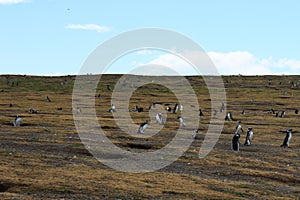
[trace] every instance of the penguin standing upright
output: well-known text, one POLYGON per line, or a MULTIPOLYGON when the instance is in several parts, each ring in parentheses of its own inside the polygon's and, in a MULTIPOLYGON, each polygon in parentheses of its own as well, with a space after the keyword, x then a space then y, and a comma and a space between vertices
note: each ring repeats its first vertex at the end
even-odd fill
POLYGON ((286 136, 284 140, 282 145, 280 146, 285 148, 288 147, 289 147, 289 143, 292 137, 292 129, 287 129, 286 132, 286 136))
POLYGON ((234 135, 232 141, 232 150, 235 151, 239 151, 239 141, 240 135, 241 134, 237 133, 235 134, 234 135))
POLYGON ((21 116, 20 118, 18 114, 15 118, 15 119, 13 123, 14 126, 16 127, 20 127, 21 120, 21 116))
POLYGON ((243 130, 241 131, 244 132, 241 125, 242 122, 240 121, 238 121, 238 123, 236 127, 234 132, 235 134, 239 132, 239 130, 243 130))
POLYGON ((251 145, 252 137, 253 139, 253 134, 252 127, 249 127, 247 131, 246 139, 244 145, 246 146, 250 146, 251 145))
POLYGON ((178 104, 176 103, 173 110, 173 113, 176 114, 178 110, 178 104))
POLYGON ((164 123, 163 117, 161 113, 157 113, 156 116, 156 121, 161 125, 165 124, 164 123))

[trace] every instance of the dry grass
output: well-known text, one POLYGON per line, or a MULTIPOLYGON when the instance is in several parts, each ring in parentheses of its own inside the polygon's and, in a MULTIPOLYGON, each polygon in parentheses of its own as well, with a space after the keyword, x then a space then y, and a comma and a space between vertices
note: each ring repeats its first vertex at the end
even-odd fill
MULTIPOLYGON (((290 89, 289 81, 300 81, 300 76, 283 76, 223 77, 226 88, 227 100, 227 109, 232 112, 235 119, 242 120, 244 130, 249 126, 253 127, 254 133, 253 145, 249 147, 242 146, 239 152, 231 152, 231 141, 236 122, 226 122, 218 142, 208 156, 203 159, 198 159, 198 153, 210 121, 211 107, 207 89, 201 77, 187 77, 198 96, 199 104, 205 114, 199 125, 200 133, 187 152, 174 163, 154 173, 138 174, 125 173, 112 170, 94 159, 84 147, 79 138, 75 128, 71 109, 72 105, 72 88, 75 77, 54 77, 0 76, 0 159, 0 199, 154 199, 287 199, 299 199, 300 193, 300 115, 294 114, 294 109, 300 109, 300 86, 290 89), (295 132, 289 148, 285 149, 280 148, 287 128, 293 128, 295 132), (266 112, 272 108, 278 111, 286 110, 286 118, 277 118, 266 112), (18 128, 12 127, 12 122, 17 114, 22 115, 22 126, 18 128), (38 114, 31 114, 27 112, 31 108, 38 110, 38 114), (46 94, 53 100, 50 104, 45 101, 46 94), (244 108, 246 115, 240 114, 244 108), (57 110, 60 106, 64 110, 57 110)), ((145 140, 134 138, 120 131, 114 122, 112 114, 107 112, 111 104, 110 100, 111 92, 107 90, 106 84, 113 86, 118 76, 112 75, 105 75, 99 84, 97 92, 102 94, 100 99, 96 98, 96 104, 97 116, 107 135, 115 144, 126 150, 135 152, 148 151, 153 151, 162 147, 171 140, 178 126, 177 115, 173 114, 168 114, 168 122, 161 132, 154 137, 145 140)), ((175 103, 177 101, 174 95, 165 88, 151 84, 137 90, 132 97, 130 103, 131 109, 137 104, 147 110, 151 102, 175 103)), ((134 122, 140 123, 149 117, 147 112, 130 114, 134 122)), ((242 133, 240 143, 244 143, 245 133, 242 133)))

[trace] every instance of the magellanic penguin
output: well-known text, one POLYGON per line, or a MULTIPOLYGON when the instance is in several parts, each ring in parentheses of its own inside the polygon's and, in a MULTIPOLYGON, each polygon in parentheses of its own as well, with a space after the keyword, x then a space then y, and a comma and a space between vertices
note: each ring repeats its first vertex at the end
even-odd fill
POLYGON ((232 150, 235 151, 239 151, 239 141, 240 135, 241 134, 237 133, 235 134, 234 135, 232 141, 232 150))
POLYGON ((246 138, 244 145, 246 146, 250 146, 251 144, 251 142, 253 138, 253 134, 252 127, 248 127, 246 138))
POLYGON ((145 121, 145 122, 141 124, 138 130, 138 133, 143 134, 145 130, 148 126, 148 120, 145 121))
POLYGON ((15 118, 15 119, 13 123, 14 126, 16 127, 20 127, 21 120, 21 116, 20 118, 18 114, 15 118))
POLYGON ((157 113, 156 116, 156 121, 161 125, 165 124, 164 123, 163 117, 161 113, 157 113))
POLYGON ((286 136, 284 140, 282 145, 280 146, 285 148, 288 147, 289 147, 289 143, 292 137, 292 129, 287 129, 286 132, 286 136))

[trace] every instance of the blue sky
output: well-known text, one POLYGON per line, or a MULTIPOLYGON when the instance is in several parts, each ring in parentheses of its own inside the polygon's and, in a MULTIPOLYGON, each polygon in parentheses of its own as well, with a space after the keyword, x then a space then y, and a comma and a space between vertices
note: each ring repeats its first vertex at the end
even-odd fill
MULTIPOLYGON (((0 50, 1 54, 0 65, 0 74, 25 74, 50 75, 77 74, 83 62, 96 47, 106 40, 123 32, 139 28, 152 27, 171 29, 187 36, 199 44, 210 56, 221 74, 300 74, 300 26, 299 22, 300 16, 300 1, 294 0, 263 1, 253 0, 212 0, 208 1, 192 0, 183 1, 169 0, 134 1, 126 0, 122 1, 112 0, 108 1, 86 0, 24 0, 0 0, 0 50)), ((110 73, 125 73, 131 68, 140 64, 155 63, 162 64, 175 63, 172 55, 160 52, 134 53, 118 60, 111 69, 110 73)), ((178 62, 177 70, 182 73, 190 73, 181 71, 184 67, 183 63, 178 62)))

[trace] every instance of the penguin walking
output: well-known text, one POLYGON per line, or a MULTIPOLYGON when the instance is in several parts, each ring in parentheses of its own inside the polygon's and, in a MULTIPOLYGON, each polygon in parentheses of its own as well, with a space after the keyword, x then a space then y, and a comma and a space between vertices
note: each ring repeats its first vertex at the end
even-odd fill
POLYGON ((21 123, 21 116, 20 118, 18 114, 15 118, 14 122, 13 123, 14 126, 16 127, 20 127, 21 123))
POLYGON ((232 141, 232 150, 235 151, 239 151, 239 141, 240 135, 241 134, 237 133, 235 134, 234 135, 232 141))
POLYGON ((186 125, 186 123, 184 119, 182 119, 184 118, 180 116, 176 119, 179 119, 180 123, 180 127, 183 127, 181 126, 185 127, 186 125))
POLYGON ((143 134, 145 130, 148 126, 149 124, 148 125, 148 120, 145 121, 145 122, 141 124, 138 130, 139 135, 140 134, 143 134))
POLYGON ((289 143, 292 137, 292 129, 287 129, 286 132, 286 136, 284 140, 282 145, 280 146, 285 148, 288 147, 289 147, 289 143))
POLYGON ((156 116, 156 121, 161 125, 163 125, 164 124, 163 117, 161 113, 157 113, 156 116))
POLYGON ((251 142, 253 138, 253 134, 252 127, 249 127, 247 131, 246 139, 244 145, 245 146, 250 146, 251 144, 251 142))

